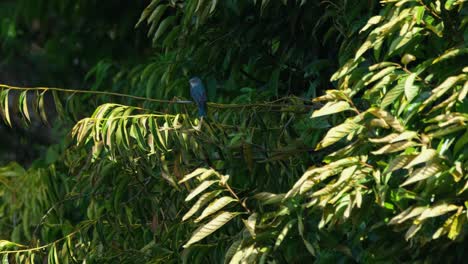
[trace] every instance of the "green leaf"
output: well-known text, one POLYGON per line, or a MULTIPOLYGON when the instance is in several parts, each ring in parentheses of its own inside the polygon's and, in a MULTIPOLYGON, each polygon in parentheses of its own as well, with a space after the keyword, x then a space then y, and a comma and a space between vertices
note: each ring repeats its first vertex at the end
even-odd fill
POLYGON ((312 244, 305 239, 303 237, 304 246, 305 244, 306 248, 308 251, 312 256, 316 256, 316 253, 314 248, 312 244))
POLYGON ((143 11, 139 19, 139 20, 135 26, 135 28, 139 26, 139 24, 145 20, 150 14, 151 12, 154 8, 160 1, 161 0, 153 0, 143 11))
POLYGON ((296 223, 297 219, 292 219, 284 226, 282 230, 279 234, 277 238, 274 246, 274 250, 276 250, 282 243, 286 237, 289 231, 294 225, 296 223))
POLYGON ((369 18, 366 25, 358 32, 361 33, 367 31, 370 27, 377 24, 381 22, 383 18, 382 16, 374 16, 370 18, 369 18))
POLYGON ((369 141, 373 143, 388 143, 399 136, 399 134, 397 133, 392 133, 384 137, 380 138, 368 138, 369 141))
POLYGON ((318 110, 314 111, 312 115, 312 118, 329 115, 348 110, 352 109, 347 101, 339 101, 337 102, 330 102, 326 103, 323 107, 318 110))
POLYGON ((265 192, 261 192, 254 195, 253 198, 258 200, 261 201, 261 204, 266 205, 271 204, 275 204, 280 202, 284 199, 285 195, 286 194, 277 194, 265 192))
POLYGON ((242 244, 242 240, 237 240, 233 242, 226 252, 224 259, 224 262, 225 264, 229 262, 233 257, 240 249, 242 244))
POLYGON ((389 91, 382 100, 381 105, 380 107, 383 109, 392 104, 395 103, 402 93, 403 93, 404 87, 402 84, 397 84, 394 88, 389 91))
POLYGON ((451 204, 443 203, 438 205, 425 209, 417 219, 418 221, 422 221, 428 218, 431 218, 446 214, 446 213, 459 209, 459 206, 451 204))
POLYGON ((28 92, 27 90, 21 93, 23 94, 19 97, 22 98, 21 106, 22 108, 22 112, 28 123, 31 123, 30 112, 29 114, 28 97, 28 92))
POLYGON ((197 168, 197 169, 190 173, 184 176, 179 182, 179 184, 183 183, 187 181, 204 173, 208 171, 214 173, 214 170, 210 169, 202 168, 197 168))
POLYGON ((424 206, 418 206, 420 207, 413 206, 411 206, 396 216, 391 219, 388 223, 388 225, 400 224, 410 219, 420 215, 428 207, 424 206))
POLYGON ((335 73, 332 76, 330 80, 333 81, 335 81, 341 78, 356 68, 363 60, 365 59, 361 58, 357 60, 350 59, 346 64, 345 64, 335 73))
POLYGON ((258 215, 257 213, 253 213, 253 214, 249 216, 247 220, 242 219, 243 222, 246 227, 246 228, 252 237, 253 238, 255 239, 256 237, 256 224, 258 215))
POLYGON ((253 246, 255 245, 251 245, 251 246, 238 250, 231 259, 229 263, 230 264, 237 264, 256 263, 256 259, 260 251, 253 246))
POLYGON ((166 18, 160 23, 160 24, 153 38, 153 42, 155 42, 166 32, 169 27, 169 26, 173 25, 176 19, 176 16, 170 16, 166 18))
POLYGON ((400 121, 394 117, 389 113, 383 110, 373 107, 375 108, 371 108, 366 112, 368 112, 379 118, 383 119, 388 125, 394 129, 399 132, 403 132, 405 130, 404 127, 400 121))
POLYGON ((370 152, 374 155, 379 155, 392 153, 401 151, 414 146, 418 145, 418 144, 412 141, 402 141, 386 145, 378 150, 376 151, 374 151, 370 152))
POLYGON ((422 103, 421 108, 420 106, 419 111, 421 111, 427 106, 438 99, 457 83, 461 80, 465 80, 467 75, 465 74, 461 74, 457 76, 452 76, 448 78, 442 83, 432 91, 432 95, 422 103))
POLYGON ((421 223, 415 223, 413 224, 412 224, 410 228, 409 228, 405 234, 405 239, 408 241, 410 239, 421 229, 422 225, 421 223))
POLYGON ((185 200, 186 202, 189 201, 204 191, 208 188, 215 183, 219 182, 219 180, 214 180, 210 181, 204 181, 198 186, 194 189, 192 191, 186 198, 185 200))
POLYGON ((224 212, 222 212, 209 222, 198 229, 194 232, 189 240, 184 246, 182 247, 187 248, 208 236, 223 226, 231 220, 236 216, 238 215, 238 213, 224 212))
POLYGON ((436 64, 441 62, 458 56, 462 56, 466 54, 468 54, 468 48, 464 47, 466 48, 457 48, 448 50, 443 54, 432 61, 432 64, 436 64))
POLYGON ((368 81, 364 83, 366 86, 369 85, 369 84, 381 79, 386 76, 394 72, 395 68, 396 69, 398 68, 395 66, 392 66, 385 68, 380 71, 372 76, 368 81))
POLYGON ((373 47, 374 44, 376 43, 377 35, 376 33, 371 33, 368 38, 361 46, 356 52, 354 57, 354 61, 357 62, 358 59, 361 59, 361 56, 368 50, 373 47))
POLYGON ((209 193, 204 193, 184 216, 183 215, 182 221, 184 221, 188 219, 201 209, 201 207, 213 199, 223 191, 220 190, 215 190, 217 191, 207 192, 209 193))
POLYGON ((435 175, 441 171, 442 170, 442 166, 440 164, 436 163, 432 163, 424 167, 418 169, 414 171, 406 181, 400 185, 402 187, 422 180, 426 179, 435 175))
POLYGON ((443 226, 438 229, 437 230, 434 234, 433 233, 432 239, 438 239, 441 235, 445 234, 449 231, 452 224, 455 219, 456 219, 457 215, 456 213, 455 213, 444 222, 443 226))
POLYGON ((49 124, 48 123, 47 117, 45 104, 44 102, 44 98, 45 94, 48 90, 49 89, 45 89, 39 96, 38 103, 38 105, 40 116, 42 120, 45 124, 49 124))
POLYGON ((6 122, 8 125, 8 126, 12 127, 12 126, 9 109, 10 109, 9 104, 9 91, 11 91, 7 89, 7 90, 2 91, 3 103, 3 112, 6 122))
POLYGON ((391 172, 402 168, 416 156, 414 155, 400 155, 391 160, 385 170, 385 172, 391 172))
POLYGON ((404 167, 406 169, 408 169, 418 164, 422 163, 426 163, 433 160, 434 158, 438 156, 438 154, 436 150, 432 149, 423 149, 420 154, 417 155, 409 164, 404 167))
POLYGON ((196 7, 195 12, 196 12, 200 9, 201 5, 202 7, 205 0, 198 0, 198 3, 196 7))
POLYGON ((404 132, 400 134, 396 137, 389 141, 391 142, 388 143, 394 143, 405 140, 410 140, 418 137, 418 133, 414 131, 404 131, 404 132))
POLYGON ((468 81, 465 81, 463 88, 460 90, 457 100, 460 102, 464 102, 465 99, 467 94, 468 94, 468 81))
POLYGON ((418 95, 419 91, 418 87, 414 85, 414 81, 417 75, 416 73, 411 73, 406 80, 404 86, 404 91, 408 102, 410 102, 418 95))
POLYGON ((212 0, 211 8, 210 9, 210 13, 213 13, 214 12, 217 5, 218 0, 212 0))
POLYGON ((325 136, 321 142, 317 145, 316 150, 318 150, 324 148, 333 144, 337 142, 343 138, 357 131, 362 128, 362 126, 352 121, 352 119, 347 119, 344 123, 330 129, 325 136))
POLYGON ((201 214, 195 221, 196 222, 198 222, 211 215, 217 212, 222 209, 226 206, 232 202, 237 201, 237 200, 231 197, 227 196, 223 197, 222 197, 212 202, 201 214))
POLYGON ((463 215, 457 215, 457 216, 454 220, 450 228, 449 233, 447 236, 449 239, 454 240, 458 237, 461 232, 463 227, 466 220, 466 217, 463 215))
POLYGON ((158 7, 154 9, 154 10, 151 14, 151 15, 147 21, 148 25, 150 23, 155 23, 155 24, 159 23, 159 22, 161 18, 164 14, 166 10, 168 7, 168 5, 159 5, 158 7))
POLYGON ((64 108, 59 97, 57 93, 57 91, 52 91, 53 98, 56 110, 59 117, 61 118, 65 116, 65 113, 64 108))

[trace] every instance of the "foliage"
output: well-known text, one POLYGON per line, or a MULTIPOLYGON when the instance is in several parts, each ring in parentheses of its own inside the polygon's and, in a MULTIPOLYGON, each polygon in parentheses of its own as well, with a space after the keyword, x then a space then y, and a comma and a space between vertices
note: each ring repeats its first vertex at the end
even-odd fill
POLYGON ((156 263, 179 262, 279 263, 299 262, 313 258, 316 263, 354 262, 461 262, 465 256, 467 167, 468 108, 466 98, 468 91, 466 6, 464 1, 383 1, 378 15, 363 17, 367 5, 336 1, 319 4, 313 1, 166 1, 153 0, 142 13, 139 24, 148 23, 155 56, 141 63, 122 65, 112 60, 99 61, 87 76, 95 81, 91 91, 52 88, 20 88, 1 84, 0 107, 5 123, 10 125, 15 110, 27 125, 32 116, 48 121, 43 97, 51 93, 58 114, 66 119, 70 113, 77 119, 68 138, 49 149, 47 157, 26 170, 14 163, 0 169, 2 207, 0 233, 11 238, 0 242, 4 262, 57 262, 126 263, 141 262, 156 263), (210 99, 208 119, 195 119, 195 107, 188 100, 187 73, 203 75, 210 99), (87 118, 70 95, 101 96, 93 113, 87 118), (13 103, 9 92, 23 90, 13 103), (335 64, 341 67, 328 79, 335 64), (112 91, 101 91, 107 85, 112 85, 112 91), (27 104, 31 95, 37 103, 27 104), (336 87, 322 92, 329 84, 336 87))

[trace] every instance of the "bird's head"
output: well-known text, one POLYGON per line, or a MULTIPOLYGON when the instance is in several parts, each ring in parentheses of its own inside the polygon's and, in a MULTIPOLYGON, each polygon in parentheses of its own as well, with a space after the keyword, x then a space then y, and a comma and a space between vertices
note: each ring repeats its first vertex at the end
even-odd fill
POLYGON ((190 79, 189 82, 191 86, 193 86, 200 85, 201 83, 201 82, 200 78, 196 77, 194 77, 190 79))

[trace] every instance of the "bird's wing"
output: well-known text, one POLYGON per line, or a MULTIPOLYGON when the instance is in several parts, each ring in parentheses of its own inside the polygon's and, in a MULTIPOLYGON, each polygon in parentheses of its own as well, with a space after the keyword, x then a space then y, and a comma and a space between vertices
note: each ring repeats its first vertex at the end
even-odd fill
POLYGON ((204 103, 207 101, 207 97, 206 95, 205 88, 202 86, 204 85, 199 85, 191 87, 191 95, 197 102, 204 103))

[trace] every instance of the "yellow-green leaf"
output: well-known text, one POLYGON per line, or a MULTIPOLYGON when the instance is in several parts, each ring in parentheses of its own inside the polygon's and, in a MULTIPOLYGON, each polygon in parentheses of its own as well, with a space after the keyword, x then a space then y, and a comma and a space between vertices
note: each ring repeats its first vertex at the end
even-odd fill
POLYGON ((214 191, 207 193, 203 194, 185 215, 183 216, 182 221, 184 221, 188 219, 201 209, 201 207, 207 203, 222 192, 221 190, 216 190, 218 191, 214 191))
POLYGON ((340 101, 336 102, 330 102, 326 103, 323 107, 313 112, 312 117, 313 118, 321 116, 329 115, 348 110, 352 109, 351 108, 348 102, 344 101, 340 101))
POLYGON ((401 151, 414 146, 418 145, 418 144, 412 141, 401 141, 395 143, 386 145, 378 150, 376 151, 371 152, 372 154, 377 155, 392 153, 401 151))
POLYGON ((391 219, 388 224, 390 225, 399 224, 400 224, 410 219, 420 215, 427 207, 426 206, 422 206, 418 207, 411 206, 396 216, 391 219))
POLYGON ((373 143, 388 143, 392 140, 398 137, 400 135, 397 133, 393 133, 381 138, 368 138, 369 141, 373 143))
POLYGON ((420 154, 413 159, 409 164, 405 166, 406 169, 410 168, 418 164, 430 161, 434 159, 438 154, 436 150, 432 149, 423 149, 420 154))
POLYGON ((394 117, 389 113, 388 112, 375 107, 369 109, 368 112, 379 118, 383 119, 388 125, 394 129, 399 132, 403 132, 404 131, 404 127, 399 120, 394 117))
POLYGON ((327 133, 322 141, 317 145, 316 150, 318 150, 324 148, 333 144, 337 142, 343 138, 355 132, 361 128, 363 127, 349 119, 344 122, 344 123, 330 129, 327 133))
POLYGON ((286 237, 289 231, 293 226, 296 223, 297 219, 292 219, 285 225, 280 233, 277 238, 275 243, 274 248, 275 250, 281 245, 283 241, 286 237))
POLYGON ((432 163, 424 167, 418 169, 413 172, 410 177, 404 183, 400 185, 401 187, 420 181, 428 178, 435 175, 442 170, 442 166, 440 164, 436 163, 432 163))
POLYGON ((195 221, 196 222, 198 222, 211 215, 217 212, 222 209, 227 205, 232 202, 236 201, 237 200, 233 198, 228 196, 224 196, 226 197, 222 197, 212 202, 202 213, 195 221))
POLYGON ((189 201, 204 191, 212 185, 217 182, 220 182, 217 180, 214 180, 210 181, 205 181, 203 182, 198 186, 194 189, 192 191, 186 198, 185 201, 189 201))
POLYGON ((417 96, 419 91, 418 87, 414 85, 414 82, 417 75, 416 73, 411 73, 405 81, 404 86, 404 91, 408 102, 410 102, 417 96))
POLYGON ((253 214, 249 216, 247 220, 242 219, 243 222, 246 227, 246 228, 252 237, 255 238, 256 236, 256 224, 258 215, 257 213, 253 213, 253 214))
POLYGON ((395 138, 390 141, 390 143, 394 143, 405 140, 410 140, 418 136, 417 132, 411 131, 405 131, 399 135, 395 138))
POLYGON ((225 264, 228 263, 239 250, 241 248, 242 240, 238 240, 234 241, 226 252, 224 259, 224 262, 225 264))
POLYGON ((468 81, 465 81, 464 85, 461 91, 459 92, 458 97, 458 101, 463 102, 465 98, 468 93, 468 81))
POLYGON ((464 226, 465 221, 466 223, 466 217, 463 215, 457 215, 457 216, 452 223, 448 234, 447 237, 452 240, 455 240, 461 232, 461 231, 464 226))
POLYGON ((464 47, 466 48, 459 48, 448 50, 445 53, 433 60, 432 64, 435 64, 457 56, 468 54, 468 48, 464 47))
POLYGON ((421 229, 422 225, 423 224, 418 223, 417 224, 413 224, 407 231, 405 234, 405 239, 408 240, 411 238, 421 229))
POLYGON ((465 74, 461 74, 457 76, 452 76, 448 78, 432 91, 432 95, 424 101, 419 109, 419 111, 423 110, 426 106, 440 98, 443 95, 451 88, 457 83, 461 80, 465 80, 467 75, 465 74))
POLYGON ((428 208, 421 213, 417 220, 419 221, 423 221, 424 219, 431 218, 446 214, 446 213, 459 209, 459 206, 458 206, 451 204, 444 203, 428 208))
POLYGON ((381 22, 383 17, 381 16, 374 16, 370 18, 369 18, 366 25, 358 32, 361 33, 367 30, 372 26, 377 24, 381 22))
POLYGON ((394 71, 397 67, 395 66, 392 66, 385 68, 380 71, 374 75, 373 75, 369 81, 365 82, 365 84, 366 86, 373 82, 383 78, 384 77, 388 75, 394 71))
POLYGON ((385 108, 390 105, 396 102, 396 101, 400 96, 403 93, 404 87, 402 84, 398 84, 393 88, 386 94, 382 100, 381 104, 381 108, 385 108))
POLYGON ((442 235, 446 234, 449 230, 452 224, 452 223, 457 216, 457 214, 455 213, 444 222, 443 226, 442 226, 436 230, 437 231, 433 234, 432 239, 437 239, 442 235))
POLYGON ((4 101, 3 105, 4 107, 4 113, 5 119, 7 123, 10 127, 12 127, 11 118, 10 120, 9 105, 9 91, 11 90, 5 90, 6 91, 3 91, 4 101))
POLYGON ((223 212, 222 212, 209 222, 198 229, 194 232, 189 240, 189 241, 182 247, 187 248, 208 236, 223 226, 235 217, 239 213, 223 212))
POLYGON ((280 202, 284 199, 285 195, 286 194, 277 194, 265 192, 261 192, 254 195, 253 198, 258 200, 262 202, 263 205, 274 204, 280 202))
POLYGON ((190 173, 184 176, 179 182, 179 184, 187 181, 208 171, 214 171, 211 169, 201 168, 197 168, 197 169, 190 173))

